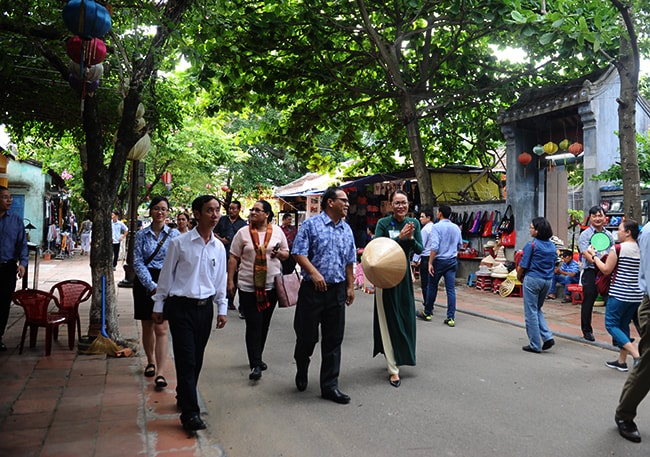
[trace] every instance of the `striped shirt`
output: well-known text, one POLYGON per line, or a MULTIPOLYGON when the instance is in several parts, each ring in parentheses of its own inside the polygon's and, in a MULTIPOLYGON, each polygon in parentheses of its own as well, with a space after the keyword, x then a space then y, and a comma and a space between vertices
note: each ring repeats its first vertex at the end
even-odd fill
MULTIPOLYGON (((628 302, 640 302, 643 297, 643 292, 639 286, 640 249, 637 243, 632 241, 620 243, 620 252, 618 258, 618 262, 611 282, 609 295, 621 301, 628 302)), ((609 254, 615 253, 615 248, 613 247, 609 254)))

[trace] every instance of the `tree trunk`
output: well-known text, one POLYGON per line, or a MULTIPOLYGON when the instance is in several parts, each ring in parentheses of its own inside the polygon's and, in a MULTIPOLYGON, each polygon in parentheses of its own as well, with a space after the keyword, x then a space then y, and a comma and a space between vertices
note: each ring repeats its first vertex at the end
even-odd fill
POLYGON ((404 93, 400 99, 400 104, 401 114, 404 121, 407 132, 409 147, 415 173, 418 183, 418 188, 420 195, 421 207, 418 211, 431 210, 435 204, 435 197, 432 191, 432 184, 423 149, 416 109, 408 93, 404 93))
POLYGON ((627 37, 623 36, 621 40, 620 55, 616 64, 620 79, 620 96, 618 100, 619 137, 625 216, 638 222, 642 223, 642 217, 640 177, 637 154, 636 133, 636 104, 638 92, 639 59, 635 55, 627 37))

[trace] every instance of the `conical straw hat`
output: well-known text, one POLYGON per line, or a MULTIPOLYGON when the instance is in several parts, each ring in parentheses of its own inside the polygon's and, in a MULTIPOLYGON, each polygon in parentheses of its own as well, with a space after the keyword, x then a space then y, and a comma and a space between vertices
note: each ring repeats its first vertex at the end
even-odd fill
POLYGON ((364 274, 373 285, 382 288, 390 288, 394 287, 401 282, 406 273, 407 267, 406 257, 402 249, 396 241, 386 237, 378 237, 369 242, 365 248, 362 257, 362 263, 364 274))

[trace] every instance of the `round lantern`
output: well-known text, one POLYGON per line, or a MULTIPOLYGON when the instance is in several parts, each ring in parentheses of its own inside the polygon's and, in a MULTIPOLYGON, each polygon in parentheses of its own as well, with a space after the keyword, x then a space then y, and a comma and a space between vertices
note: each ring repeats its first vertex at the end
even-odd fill
POLYGON ((567 150, 570 143, 568 139, 564 138, 559 144, 559 148, 564 151, 566 151, 567 150))
POLYGON ((543 147, 544 152, 547 154, 551 155, 557 152, 559 148, 557 144, 553 142, 549 141, 543 147))
POLYGON ((537 144, 537 145, 533 147, 533 153, 534 153, 539 156, 543 155, 544 153, 544 148, 541 144, 537 144))
POLYGON ((222 191, 226 193, 229 192, 229 187, 226 185, 222 185, 221 188, 222 191))
POLYGON ((581 154, 582 153, 584 149, 582 144, 578 142, 575 142, 568 147, 568 152, 569 152, 575 156, 577 156, 581 154))
POLYGON ((86 41, 79 36, 75 36, 68 39, 66 45, 66 50, 67 54, 74 62, 88 66, 97 64, 103 61, 106 55, 106 45, 102 40, 95 38, 86 41))
POLYGON ((166 171, 161 176, 163 183, 167 185, 172 183, 172 175, 170 172, 166 171))
MULTIPOLYGON (((131 160, 135 160, 139 161, 145 158, 151 147, 151 140, 149 135, 145 134, 142 138, 140 138, 129 152, 127 159, 131 160)), ((169 181, 171 184, 171 173, 169 177, 169 181)), ((163 182, 165 178, 163 173, 163 182)))
POLYGON ((97 90, 100 84, 100 80, 88 81, 83 81, 75 75, 71 73, 68 79, 70 86, 76 91, 81 94, 85 89, 85 93, 92 93, 97 90))
POLYGON ((111 27, 111 20, 109 12, 105 7, 97 3, 93 0, 70 0, 64 8, 62 13, 64 22, 70 31, 85 38, 101 37, 107 34, 111 27))
POLYGON ((70 72, 80 79, 85 79, 83 80, 90 81, 99 80, 103 74, 104 68, 102 64, 100 63, 93 65, 84 67, 83 70, 79 64, 71 61, 69 65, 70 72))
POLYGON ((210 185, 209 183, 205 185, 206 189, 211 189, 211 183, 210 185))
POLYGON ((532 161, 533 158, 531 154, 527 152, 523 152, 518 156, 518 160, 521 165, 526 166, 532 161))

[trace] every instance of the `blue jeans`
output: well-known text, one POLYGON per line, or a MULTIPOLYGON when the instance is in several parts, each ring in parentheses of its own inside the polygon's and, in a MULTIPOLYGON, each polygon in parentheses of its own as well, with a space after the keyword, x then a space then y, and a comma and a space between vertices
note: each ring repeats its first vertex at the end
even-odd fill
POLYGON ((577 275, 573 277, 568 276, 559 274, 554 274, 554 276, 551 284, 549 293, 555 294, 556 288, 557 283, 564 285, 564 291, 565 297, 571 297, 567 287, 570 284, 578 284, 579 280, 579 276, 577 275))
POLYGON ((613 339, 616 346, 621 347, 630 342, 630 323, 638 309, 640 302, 632 302, 622 301, 616 298, 610 296, 607 301, 606 307, 605 324, 606 329, 613 339))
POLYGON ((432 314, 438 290, 438 284, 441 278, 444 278, 444 282, 447 296, 447 318, 455 319, 456 303, 455 280, 458 266, 457 257, 449 259, 442 259, 434 258, 433 262, 434 270, 434 275, 429 279, 424 310, 425 314, 432 314))
POLYGON ((531 349, 537 351, 541 351, 542 343, 551 339, 553 335, 549 329, 543 314, 542 308, 546 296, 550 288, 551 279, 546 280, 542 278, 526 275, 523 282, 523 293, 526 331, 531 349))

